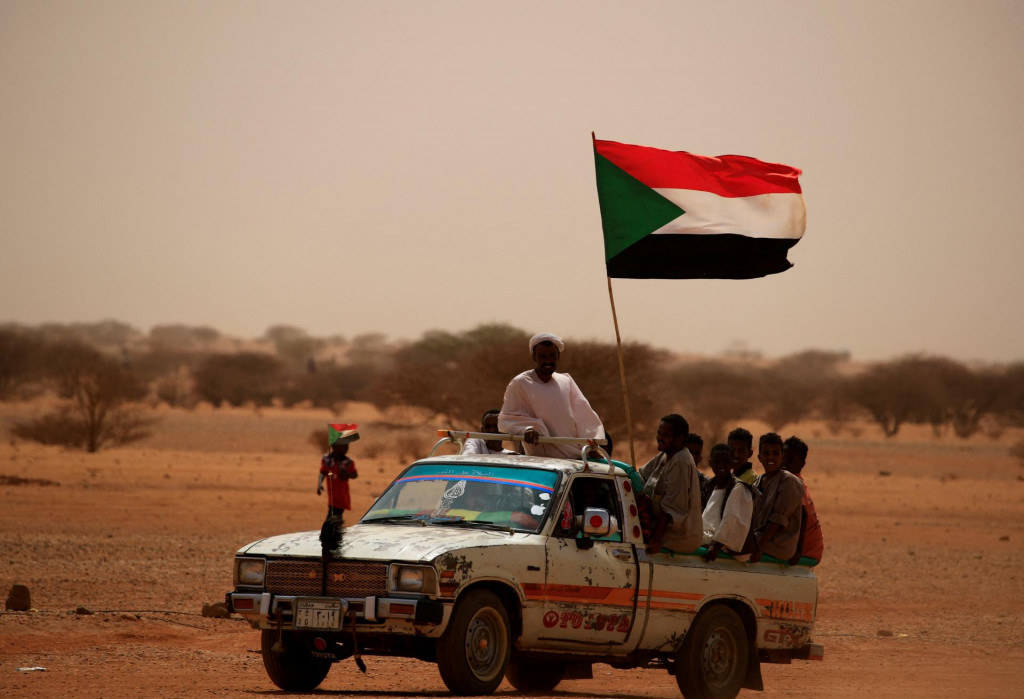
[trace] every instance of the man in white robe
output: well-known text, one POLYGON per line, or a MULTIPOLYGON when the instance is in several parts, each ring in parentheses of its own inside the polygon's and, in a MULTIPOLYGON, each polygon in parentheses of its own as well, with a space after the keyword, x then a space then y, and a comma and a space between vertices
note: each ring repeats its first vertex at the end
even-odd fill
POLYGON ((528 455, 580 459, 581 447, 574 445, 552 444, 539 444, 536 439, 541 436, 604 438, 603 424, 571 376, 555 372, 564 344, 558 336, 548 333, 540 333, 530 339, 530 351, 536 367, 520 374, 510 381, 506 390, 502 409, 497 419, 500 432, 524 435, 525 450, 528 455))

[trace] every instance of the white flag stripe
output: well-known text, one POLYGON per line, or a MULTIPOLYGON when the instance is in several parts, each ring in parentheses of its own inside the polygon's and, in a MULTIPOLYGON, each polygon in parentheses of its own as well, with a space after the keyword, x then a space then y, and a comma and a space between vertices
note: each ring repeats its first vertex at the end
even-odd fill
POLYGON ((684 189, 658 189, 654 190, 681 207, 686 213, 653 232, 653 234, 737 234, 755 238, 798 239, 803 235, 806 223, 806 214, 802 193, 777 193, 730 198, 707 192, 684 189))

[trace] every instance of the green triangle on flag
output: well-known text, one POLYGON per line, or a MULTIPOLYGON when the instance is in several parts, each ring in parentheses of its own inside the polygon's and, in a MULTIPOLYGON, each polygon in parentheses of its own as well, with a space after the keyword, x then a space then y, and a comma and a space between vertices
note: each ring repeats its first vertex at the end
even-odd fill
POLYGON ((626 172, 595 151, 595 164, 598 194, 604 234, 606 263, 623 251, 671 221, 684 214, 684 210, 626 172))

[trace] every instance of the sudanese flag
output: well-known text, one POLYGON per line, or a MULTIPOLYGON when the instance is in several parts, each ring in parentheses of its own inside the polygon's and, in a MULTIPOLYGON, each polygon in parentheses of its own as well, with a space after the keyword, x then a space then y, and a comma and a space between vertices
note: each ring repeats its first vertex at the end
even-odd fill
POLYGON ((596 178, 603 226, 607 272, 611 278, 691 279, 695 278, 750 279, 784 271, 792 266, 786 255, 804 234, 806 214, 799 179, 801 170, 787 165, 768 163, 749 157, 733 155, 710 157, 594 139, 596 178))
POLYGON ((327 423, 328 433, 328 442, 331 447, 336 443, 345 444, 359 440, 358 428, 357 424, 327 423))

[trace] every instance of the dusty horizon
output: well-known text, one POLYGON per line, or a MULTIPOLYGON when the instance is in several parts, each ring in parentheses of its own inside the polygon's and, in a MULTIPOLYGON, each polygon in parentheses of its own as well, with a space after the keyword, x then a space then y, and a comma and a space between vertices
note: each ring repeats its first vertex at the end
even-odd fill
POLYGON ((111 317, 141 328, 170 323, 213 327, 231 336, 252 337, 281 321, 319 336, 382 333, 408 340, 434 328, 456 333, 491 321, 613 343, 590 132, 599 138, 709 155, 736 153, 799 167, 807 208, 807 233, 790 254, 793 270, 751 281, 613 281, 621 336, 681 353, 713 355, 744 347, 776 358, 808 348, 847 352, 865 362, 922 352, 967 361, 1018 361, 1024 337, 1011 305, 1024 296, 1024 277, 1015 269, 1024 252, 1014 213, 1024 184, 1024 80, 1024 5, 1016 2, 793 2, 735 6, 594 2, 307 2, 298 7, 234 0, 198 4, 6 0, 0 11, 0 318, 24 324, 90 322, 111 317))
MULTIPOLYGON (((622 337, 622 342, 626 344, 634 342, 648 345, 657 350, 664 350, 679 358, 735 359, 773 361, 804 352, 814 351, 846 353, 845 360, 855 364, 893 361, 909 356, 943 357, 960 362, 970 367, 1003 366, 1024 362, 1024 355, 1002 361, 992 361, 960 358, 925 350, 869 359, 855 356, 843 348, 839 349, 805 346, 783 354, 771 355, 754 346, 738 341, 713 353, 667 347, 644 342, 635 338, 622 337)), ((314 354, 338 345, 350 345, 362 339, 381 337, 384 344, 394 346, 416 342, 432 331, 444 331, 454 334, 486 325, 481 324, 457 331, 438 328, 429 329, 415 336, 392 336, 385 332, 371 329, 366 332, 355 334, 334 333, 326 335, 318 335, 285 323, 271 323, 263 332, 248 336, 236 335, 208 325, 192 325, 181 323, 157 323, 148 327, 139 327, 124 323, 138 334, 138 341, 149 337, 154 330, 164 328, 210 329, 217 333, 217 340, 212 341, 210 345, 216 345, 218 341, 239 344, 235 349, 246 350, 246 343, 257 344, 273 344, 274 340, 266 332, 283 327, 304 332, 308 338, 325 343, 314 354)), ((37 330, 49 326, 62 326, 68 328, 79 326, 96 326, 106 323, 122 324, 117 319, 105 318, 98 321, 77 321, 66 323, 51 321, 35 324, 20 323, 16 321, 0 320, 0 328, 11 326, 37 330)), ((572 341, 599 341, 615 344, 615 338, 601 338, 565 335, 565 339, 572 341)), ((510 323, 494 320, 494 324, 515 327, 510 323)), ((530 333, 527 328, 515 328, 530 333)))

